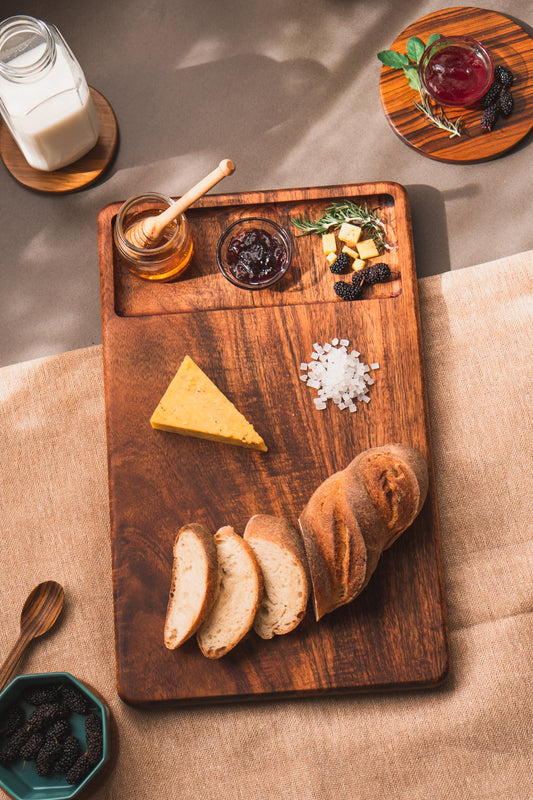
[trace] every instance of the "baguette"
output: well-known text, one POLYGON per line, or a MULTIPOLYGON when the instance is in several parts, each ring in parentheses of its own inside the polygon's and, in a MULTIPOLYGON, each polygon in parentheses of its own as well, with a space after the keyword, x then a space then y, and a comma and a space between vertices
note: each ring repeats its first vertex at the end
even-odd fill
POLYGON ((220 575, 220 583, 212 609, 197 632, 197 641, 202 652, 207 658, 217 659, 225 655, 238 644, 251 628, 263 594, 263 578, 255 556, 249 544, 229 526, 223 526, 214 536, 220 575))
POLYGON ((351 463, 350 467, 363 482, 378 513, 390 534, 384 548, 388 548, 412 523, 421 510, 428 491, 428 477, 427 464, 419 451, 398 443, 394 443, 381 447, 368 449, 357 456, 351 463))
POLYGON ((215 543, 212 535, 201 524, 191 523, 180 528, 174 542, 173 553, 172 578, 164 629, 164 644, 169 649, 176 649, 194 634, 207 616, 213 604, 218 586, 218 566, 215 543))
POLYGON ((327 478, 314 492, 298 520, 307 556, 312 587, 312 600, 317 621, 326 614, 355 599, 367 585, 378 564, 381 555, 412 523, 422 508, 428 489, 427 464, 419 452, 400 444, 392 444, 362 452, 343 470, 327 478))
POLYGON ((261 638, 268 639, 291 632, 297 627, 305 615, 309 594, 309 586, 306 555, 301 537, 289 520, 263 514, 257 514, 250 519, 245 528, 244 537, 254 552, 263 575, 264 583, 264 594, 253 623, 253 628, 261 638))

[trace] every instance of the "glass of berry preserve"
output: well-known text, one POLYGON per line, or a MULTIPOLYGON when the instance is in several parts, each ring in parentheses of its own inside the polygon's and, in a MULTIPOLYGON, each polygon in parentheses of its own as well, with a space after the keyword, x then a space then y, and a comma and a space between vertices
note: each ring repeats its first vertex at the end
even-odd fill
POLYGON ((292 256, 292 246, 290 237, 285 229, 272 220, 258 217, 241 218, 229 225, 220 237, 217 248, 217 262, 220 270, 226 279, 239 288, 253 290, 268 288, 279 282, 288 271, 292 256))
POLYGON ((474 105, 485 95, 493 80, 494 69, 492 59, 489 53, 481 43, 470 37, 441 37, 426 48, 419 62, 419 74, 423 89, 432 100, 441 105, 466 108, 474 105))

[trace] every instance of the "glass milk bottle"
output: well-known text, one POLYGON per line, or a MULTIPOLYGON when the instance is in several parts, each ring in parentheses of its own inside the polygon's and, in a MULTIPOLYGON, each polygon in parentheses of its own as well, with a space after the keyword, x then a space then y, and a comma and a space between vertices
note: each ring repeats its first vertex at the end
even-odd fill
POLYGON ((95 146, 99 133, 99 122, 83 72, 67 44, 56 27, 29 16, 15 16, 0 22, 0 111, 10 131, 29 165, 39 170, 54 171, 79 159, 95 146))

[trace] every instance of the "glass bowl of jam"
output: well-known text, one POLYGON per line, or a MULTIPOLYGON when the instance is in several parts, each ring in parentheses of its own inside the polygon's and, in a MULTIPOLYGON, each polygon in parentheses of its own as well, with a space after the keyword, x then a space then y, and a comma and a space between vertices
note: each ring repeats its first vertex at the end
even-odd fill
POLYGON ((286 274, 290 266, 292 255, 292 246, 290 237, 285 229, 272 220, 259 217, 249 217, 240 219, 229 225, 220 237, 217 248, 217 261, 220 271, 226 279, 239 288, 250 290, 268 288, 278 283, 286 274))
POLYGON ((419 62, 419 73, 422 86, 431 99, 443 106, 468 107, 476 104, 487 92, 493 80, 494 68, 490 54, 480 42, 468 37, 442 37, 427 47, 419 62))

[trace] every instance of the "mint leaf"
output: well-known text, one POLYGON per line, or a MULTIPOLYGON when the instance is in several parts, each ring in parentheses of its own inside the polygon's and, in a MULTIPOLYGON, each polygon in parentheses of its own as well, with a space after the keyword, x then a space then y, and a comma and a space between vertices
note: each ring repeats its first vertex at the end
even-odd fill
POLYGON ((432 44, 436 41, 441 38, 441 35, 437 33, 434 33, 433 35, 432 33, 428 40, 427 45, 428 46, 432 44))
POLYGON ((384 51, 380 51, 377 55, 378 59, 385 65, 395 69, 401 69, 409 65, 409 60, 406 56, 393 50, 386 50, 384 51))
POLYGON ((412 61, 418 64, 423 53, 425 49, 425 44, 419 37, 413 36, 407 42, 406 48, 407 54, 412 61))
POLYGON ((418 68, 413 65, 412 66, 404 67, 404 72, 407 79, 410 87, 415 90, 420 91, 421 89, 421 84, 418 72, 418 68))

